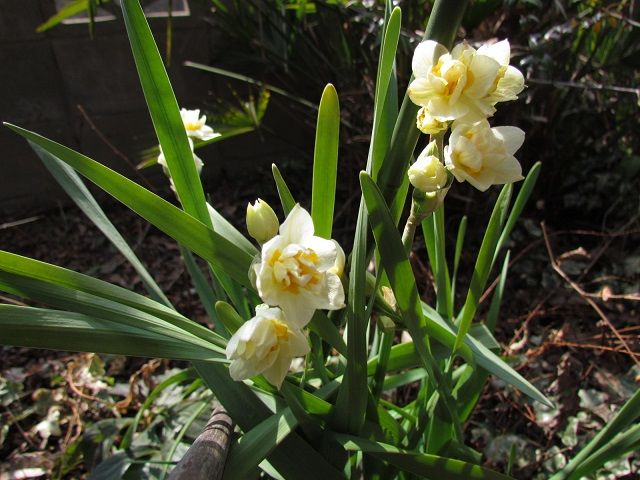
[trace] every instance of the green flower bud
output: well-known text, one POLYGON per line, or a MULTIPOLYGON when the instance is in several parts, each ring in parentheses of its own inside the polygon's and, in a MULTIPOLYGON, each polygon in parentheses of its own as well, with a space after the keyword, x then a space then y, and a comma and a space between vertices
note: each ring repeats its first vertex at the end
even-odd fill
POLYGON ((247 207, 246 218, 247 229, 249 233, 258 243, 263 244, 272 238, 278 233, 279 225, 278 219, 274 211, 267 203, 259 199, 252 205, 249 203, 247 207))

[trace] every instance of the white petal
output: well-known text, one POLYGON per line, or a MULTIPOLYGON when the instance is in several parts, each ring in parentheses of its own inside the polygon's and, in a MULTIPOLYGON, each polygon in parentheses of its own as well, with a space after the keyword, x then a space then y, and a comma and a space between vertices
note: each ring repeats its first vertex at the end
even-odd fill
POLYGON ((292 358, 288 356, 280 356, 269 368, 265 369, 262 373, 265 378, 273 385, 279 390, 287 374, 290 367, 292 358))
POLYGON ((476 55, 471 62, 469 67, 474 81, 465 89, 465 95, 478 98, 486 95, 492 88, 496 80, 500 68, 500 64, 492 58, 482 55, 476 55))
POLYGON ((302 289, 299 294, 291 294, 287 292, 283 292, 278 299, 278 304, 284 313, 288 323, 294 328, 300 329, 306 326, 310 321, 316 309, 315 304, 315 298, 302 289))
POLYGON ((508 65, 510 61, 510 47, 509 43, 507 39, 498 42, 490 45, 485 44, 478 49, 477 54, 480 55, 484 55, 492 58, 497 61, 501 65, 508 65))
POLYGON ((501 184, 512 183, 523 179, 521 166, 515 157, 510 156, 505 158, 504 158, 500 165, 500 169, 494 169, 494 175, 493 184, 501 184))
POLYGON ((447 53, 446 47, 432 40, 427 40, 419 44, 416 49, 412 61, 412 68, 415 78, 426 77, 433 66, 437 64, 439 57, 447 53))
POLYGON ((328 240, 317 236, 311 236, 304 243, 304 247, 312 249, 319 257, 315 267, 322 272, 326 271, 333 267, 336 261, 337 254, 336 245, 332 240, 328 240))
POLYGON ((422 106, 426 106, 431 98, 439 94, 435 87, 428 77, 418 77, 411 82, 408 88, 407 93, 414 104, 422 106))
POLYGON ((303 243, 306 238, 313 236, 314 232, 314 227, 312 219, 309 213, 298 204, 296 204, 289 214, 284 222, 280 227, 280 234, 283 238, 283 243, 303 243))
POLYGON ((508 154, 513 155, 523 144, 525 137, 525 132, 519 128, 510 126, 501 126, 492 128, 492 131, 496 137, 504 142, 505 149, 508 154))
POLYGON ((507 101, 516 100, 518 95, 524 88, 524 78, 522 73, 516 68, 512 66, 508 66, 503 76, 498 83, 495 91, 491 94, 493 101, 507 101))

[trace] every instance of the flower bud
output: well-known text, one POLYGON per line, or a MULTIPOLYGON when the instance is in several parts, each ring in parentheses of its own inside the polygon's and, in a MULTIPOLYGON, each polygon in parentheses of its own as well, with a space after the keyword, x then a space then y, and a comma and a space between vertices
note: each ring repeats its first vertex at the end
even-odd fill
POLYGON ((252 205, 249 203, 247 207, 246 218, 247 229, 250 235, 261 244, 265 243, 272 238, 278 233, 279 223, 278 219, 274 211, 267 203, 259 199, 252 205))
POLYGON ((424 192, 434 192, 445 187, 448 181, 448 174, 444 166, 436 156, 428 154, 426 149, 420 155, 415 163, 409 168, 408 173, 409 179, 412 185, 417 189, 424 192))
POLYGON ((448 128, 448 123, 437 120, 436 118, 430 115, 425 107, 423 107, 418 111, 416 124, 418 129, 423 133, 431 135, 435 135, 440 133, 444 131, 448 128))

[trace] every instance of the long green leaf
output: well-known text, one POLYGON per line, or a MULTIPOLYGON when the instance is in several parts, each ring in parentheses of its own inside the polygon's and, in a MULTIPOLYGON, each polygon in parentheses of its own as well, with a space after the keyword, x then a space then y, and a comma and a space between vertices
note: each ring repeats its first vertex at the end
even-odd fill
POLYGON ((203 339, 174 324, 139 310, 90 294, 61 286, 54 283, 28 277, 0 271, 0 290, 38 301, 58 308, 112 321, 139 328, 180 341, 195 344, 219 353, 224 352, 219 342, 213 343, 203 339))
POLYGON ((59 9, 57 13, 50 17, 36 28, 36 32, 41 33, 52 28, 61 23, 68 18, 83 12, 89 8, 89 0, 73 0, 60 9, 59 9))
MULTIPOLYGON (((277 422, 272 421, 266 425, 271 426, 270 440, 260 447, 266 447, 269 461, 283 477, 293 480, 304 480, 310 478, 321 480, 342 478, 340 474, 327 463, 325 459, 294 431, 295 423, 295 417, 292 425, 281 426, 291 431, 272 450, 269 442, 273 441, 275 433, 273 429, 281 425, 277 422)), ((198 372, 216 395, 218 399, 243 431, 248 432, 257 427, 272 416, 272 412, 267 408, 245 384, 231 380, 227 368, 214 363, 196 361, 194 364, 198 372)), ((250 458, 245 457, 245 461, 257 464, 263 454, 261 449, 260 453, 250 458)), ((262 434, 260 430, 255 434, 262 434)))
POLYGON ((325 87, 321 98, 317 121, 313 168, 312 201, 311 214, 315 229, 315 235, 328 239, 331 239, 335 199, 339 142, 340 120, 340 109, 337 93, 333 85, 329 84, 325 87))
POLYGON ((296 203, 292 194, 289 188, 283 178, 278 168, 275 164, 272 164, 272 172, 279 196, 282 204, 283 210, 285 217, 288 215, 295 205, 296 203))
POLYGON ((94 352, 107 354, 194 360, 226 361, 222 354, 194 343, 182 340, 153 331, 102 318, 98 318, 74 312, 0 304, 0 344, 14 346, 85 352, 94 352))
POLYGON ((454 459, 412 451, 405 450, 386 444, 344 434, 335 434, 334 436, 345 449, 352 451, 361 451, 388 462, 400 468, 405 472, 409 472, 424 478, 440 478, 450 480, 514 480, 513 478, 480 466, 454 459))
MULTIPOLYGON (((513 386, 529 397, 546 405, 552 408, 555 405, 548 399, 535 387, 482 343, 471 336, 467 334, 464 339, 466 345, 473 353, 473 360, 480 366, 507 383, 513 386)), ((423 302, 422 306, 425 316, 429 318, 451 337, 449 342, 455 338, 455 333, 451 326, 446 323, 433 308, 423 302)))
POLYGON ((592 474, 606 463, 613 460, 618 459, 633 451, 637 452, 640 447, 640 424, 636 424, 625 431, 619 434, 598 450, 593 453, 580 464, 573 473, 569 476, 569 480, 578 480, 592 474))
POLYGON ((497 199, 487 227, 485 233, 475 264, 474 270, 465 303, 459 316, 458 327, 458 333, 456 339, 456 350, 462 344, 463 339, 470 327, 478 306, 480 297, 486 284, 493 262, 494 256, 498 242, 499 235, 508 210, 512 189, 512 184, 507 184, 502 189, 497 199))
POLYGON ((396 87, 394 83, 394 65, 401 25, 401 11, 399 7, 395 7, 390 14, 384 27, 376 81, 376 90, 374 98, 374 115, 368 166, 368 171, 375 180, 387 152, 390 140, 389 124, 388 117, 394 118, 397 106, 397 100, 390 99, 388 95, 389 89, 394 94, 396 87))
POLYGON ((239 283, 252 288, 247 276, 252 256, 198 220, 156 195, 114 171, 87 157, 59 144, 34 133, 11 124, 5 124, 10 128, 25 138, 38 145, 64 162, 86 177, 161 230, 221 270, 226 272, 239 283))
POLYGON ((206 328, 186 318, 175 311, 157 302, 118 286, 66 269, 25 257, 6 252, 0 250, 0 271, 22 278, 22 283, 29 279, 43 283, 60 286, 69 291, 64 296, 70 296, 72 302, 75 291, 108 300, 117 305, 126 306, 141 312, 145 312, 153 317, 164 320, 180 331, 183 330, 208 342, 222 346, 226 343, 223 338, 206 328))
POLYGON ((389 282, 395 296, 396 302, 424 366, 428 370, 430 383, 436 388, 454 426, 454 433, 457 440, 462 442, 462 432, 447 380, 443 375, 431 352, 429 336, 427 335, 425 318, 422 311, 421 304, 414 275, 400 236, 382 195, 372 178, 364 172, 360 172, 360 181, 363 195, 369 215, 376 243, 385 272, 389 278, 389 282))
POLYGON ((514 226, 526 204, 534 188, 540 173, 541 166, 541 162, 536 162, 530 170, 521 186, 503 230, 497 243, 494 259, 494 263, 497 255, 506 242, 514 226))
POLYGON ((59 184, 77 205, 102 232, 129 262, 140 276, 141 280, 154 299, 170 307, 172 305, 160 288, 130 247, 126 241, 110 221, 93 196, 73 169, 39 146, 29 141, 31 146, 43 163, 59 184))
POLYGON ((121 3, 124 21, 141 84, 155 130, 178 194, 185 211, 207 225, 209 220, 204 193, 194 161, 176 99, 159 52, 141 6, 138 0, 123 0, 121 3))
POLYGON ((564 480, 574 477, 570 476, 595 452, 604 447, 619 434, 635 422, 640 418, 640 388, 634 394, 623 406, 613 419, 592 439, 588 443, 561 471, 553 476, 550 480, 564 480))

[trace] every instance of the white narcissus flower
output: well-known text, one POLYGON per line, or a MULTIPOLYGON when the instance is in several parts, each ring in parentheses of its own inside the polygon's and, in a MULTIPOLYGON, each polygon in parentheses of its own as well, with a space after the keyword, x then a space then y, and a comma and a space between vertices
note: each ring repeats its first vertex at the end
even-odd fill
POLYGON ((444 150, 446 165, 459 182, 468 181, 476 188, 482 191, 487 190, 491 185, 511 183, 523 179, 521 166, 514 155, 523 143, 525 135, 523 131, 517 127, 505 126, 491 128, 487 120, 482 120, 472 124, 454 122, 448 146, 444 150))
POLYGON ((256 308, 256 316, 244 323, 230 339, 226 348, 226 357, 232 361, 229 368, 231 378, 237 381, 243 380, 261 374, 272 384, 279 389, 289 369, 293 358, 306 355, 309 351, 309 345, 306 337, 302 331, 288 324, 280 308, 256 308))
POLYGON ((220 133, 216 133, 212 128, 206 125, 206 116, 200 116, 200 109, 193 110, 189 110, 182 108, 180 111, 181 116, 187 135, 192 138, 196 138, 205 141, 215 138, 221 135, 220 133))
POLYGON ((430 39, 418 45, 414 53, 412 64, 414 79, 409 86, 408 93, 414 103, 426 108, 428 115, 442 122, 462 119, 466 122, 473 122, 492 115, 495 111, 494 104, 503 101, 514 100, 524 87, 524 79, 521 73, 514 67, 509 66, 510 47, 508 41, 504 40, 493 45, 481 47, 478 51, 466 43, 457 44, 449 54, 444 46, 430 39))
POLYGON ((344 253, 337 242, 314 236, 314 228, 312 219, 308 212, 297 204, 289 214, 279 230, 279 234, 263 245, 259 261, 252 265, 257 290, 263 301, 267 304, 281 307, 290 323, 298 328, 304 327, 311 319, 316 309, 336 310, 344 307, 344 290, 340 279, 345 261, 344 253))
POLYGON ((425 148, 414 163, 408 169, 409 182, 417 189, 427 193, 439 190, 446 186, 448 179, 447 170, 437 157, 429 154, 429 148, 425 148))

